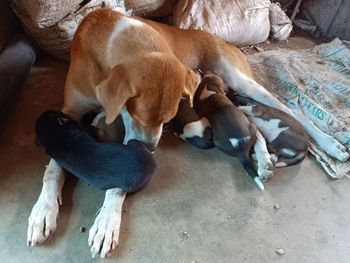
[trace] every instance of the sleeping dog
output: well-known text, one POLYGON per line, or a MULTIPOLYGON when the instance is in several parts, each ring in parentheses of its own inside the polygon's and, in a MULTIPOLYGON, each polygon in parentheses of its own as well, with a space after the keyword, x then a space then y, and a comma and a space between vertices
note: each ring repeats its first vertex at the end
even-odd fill
POLYGON ((247 117, 235 106, 231 102, 225 95, 223 82, 218 76, 211 74, 204 76, 199 86, 194 99, 194 108, 209 120, 213 133, 213 141, 215 146, 228 155, 238 157, 249 176, 253 178, 260 190, 264 190, 264 186, 260 179, 258 174, 254 167, 253 162, 250 156, 250 152, 254 145, 256 140, 256 134, 257 130, 254 124, 250 123, 247 117))
POLYGON ((228 92, 227 97, 246 114, 251 121, 256 125, 263 135, 268 143, 268 148, 269 152, 275 155, 278 160, 275 167, 282 167, 296 164, 302 161, 305 157, 308 151, 308 137, 303 128, 295 119, 284 112, 267 106, 246 97, 241 96, 232 92, 228 92))

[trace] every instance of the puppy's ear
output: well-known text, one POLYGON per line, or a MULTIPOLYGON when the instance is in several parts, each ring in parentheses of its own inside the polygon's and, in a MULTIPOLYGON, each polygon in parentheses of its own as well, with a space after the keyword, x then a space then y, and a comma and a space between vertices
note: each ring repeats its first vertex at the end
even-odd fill
POLYGON ((109 74, 107 78, 99 83, 96 88, 96 95, 98 100, 105 110, 106 114, 106 124, 110 124, 116 119, 119 114, 121 109, 131 97, 136 96, 129 82, 129 76, 126 66, 122 65, 116 65, 109 74))
POLYGON ((191 70, 188 70, 186 74, 185 86, 183 92, 183 96, 187 98, 190 106, 192 109, 193 105, 193 101, 194 95, 200 82, 200 76, 191 70))

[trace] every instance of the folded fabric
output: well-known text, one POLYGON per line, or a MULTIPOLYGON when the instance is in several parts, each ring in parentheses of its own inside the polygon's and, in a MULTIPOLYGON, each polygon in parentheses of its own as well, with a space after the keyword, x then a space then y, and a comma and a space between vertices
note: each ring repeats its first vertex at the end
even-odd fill
POLYGON ((134 140, 129 141, 127 145, 107 143, 100 143, 85 132, 81 130, 77 123, 70 119, 69 116, 57 111, 47 111, 40 116, 37 121, 35 127, 37 144, 45 149, 46 153, 52 157, 57 163, 77 177, 94 186, 103 190, 118 187, 127 192, 134 192, 143 188, 149 181, 156 168, 156 163, 153 155, 148 149, 144 143, 134 140))

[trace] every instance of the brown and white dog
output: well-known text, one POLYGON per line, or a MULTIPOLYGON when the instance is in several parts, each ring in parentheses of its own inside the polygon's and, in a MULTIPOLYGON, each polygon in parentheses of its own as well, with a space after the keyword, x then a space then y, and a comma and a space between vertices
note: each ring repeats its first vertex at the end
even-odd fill
MULTIPOLYGON (((106 122, 111 123, 120 113, 123 118, 126 130, 125 142, 131 139, 142 140, 152 148, 156 147, 161 135, 163 124, 175 116, 180 99, 184 96, 191 102, 200 79, 191 69, 200 69, 217 74, 238 93, 292 114, 288 108, 283 105, 266 90, 256 82, 244 55, 236 48, 227 44, 222 40, 206 32, 195 30, 182 30, 177 28, 138 18, 130 18, 110 9, 100 9, 89 14, 83 21, 76 32, 71 49, 71 62, 66 81, 63 111, 76 119, 80 119, 83 114, 93 109, 104 109, 106 113, 106 122)), ((56 221, 58 214, 58 206, 62 203, 61 192, 65 177, 62 169, 52 158, 44 174, 42 191, 30 214, 27 236, 27 243, 33 245, 43 243, 56 228, 56 221)), ((89 233, 89 243, 93 257, 99 254, 105 258, 118 244, 122 205, 126 195, 118 187, 106 191, 105 201, 89 233)), ((342 145, 331 137, 323 133, 301 115, 296 112, 295 117, 303 124, 309 134, 331 155, 342 161, 347 160, 349 156, 342 145)))

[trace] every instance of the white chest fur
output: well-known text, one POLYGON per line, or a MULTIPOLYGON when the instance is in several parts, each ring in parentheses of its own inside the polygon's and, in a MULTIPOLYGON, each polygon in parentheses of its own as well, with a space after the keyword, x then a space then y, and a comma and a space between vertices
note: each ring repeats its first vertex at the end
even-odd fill
POLYGON ((251 116, 252 117, 250 117, 262 133, 268 142, 270 143, 276 139, 282 132, 290 128, 288 127, 279 127, 280 120, 279 119, 275 119, 265 120, 251 116))

